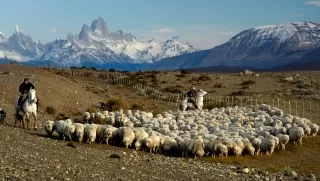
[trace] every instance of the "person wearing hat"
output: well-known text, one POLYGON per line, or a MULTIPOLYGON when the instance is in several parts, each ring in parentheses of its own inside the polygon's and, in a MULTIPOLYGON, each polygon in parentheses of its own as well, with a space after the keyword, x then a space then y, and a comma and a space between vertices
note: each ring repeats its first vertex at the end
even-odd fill
POLYGON ((188 98, 189 96, 189 100, 195 107, 195 109, 199 109, 198 108, 196 101, 196 98, 197 92, 195 87, 192 87, 191 90, 190 89, 187 93, 188 98))
POLYGON ((29 82, 29 78, 24 78, 24 82, 20 84, 19 88, 20 96, 18 102, 19 109, 20 108, 22 108, 22 98, 28 93, 30 89, 35 89, 35 86, 31 83, 29 82))

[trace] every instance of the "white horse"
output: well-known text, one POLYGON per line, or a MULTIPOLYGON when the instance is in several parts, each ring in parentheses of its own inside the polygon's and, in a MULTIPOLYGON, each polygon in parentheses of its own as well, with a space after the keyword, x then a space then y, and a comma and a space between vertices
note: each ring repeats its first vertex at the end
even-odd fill
MULTIPOLYGON (((37 101, 36 92, 34 89, 30 89, 26 96, 22 99, 22 102, 24 102, 22 106, 24 113, 23 117, 22 115, 22 121, 23 127, 25 130, 25 121, 27 121, 27 129, 29 129, 29 123, 31 114, 33 116, 35 120, 34 125, 34 130, 37 130, 37 101)), ((15 103, 16 115, 17 113, 14 125, 15 127, 18 117, 19 119, 18 110, 19 108, 18 103, 18 98, 15 103)))
MULTIPOLYGON (((198 106, 198 110, 202 110, 203 108, 203 102, 204 96, 208 94, 207 92, 201 89, 199 89, 196 94, 196 101, 198 106)), ((180 108, 181 111, 186 111, 187 109, 190 110, 195 110, 195 106, 192 103, 188 102, 189 98, 190 97, 186 97, 185 99, 181 101, 180 108)))

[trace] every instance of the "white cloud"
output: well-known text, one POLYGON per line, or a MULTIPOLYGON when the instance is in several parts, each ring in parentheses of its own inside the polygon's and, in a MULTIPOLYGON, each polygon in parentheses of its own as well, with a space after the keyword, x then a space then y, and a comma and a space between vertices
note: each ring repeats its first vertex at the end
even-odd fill
POLYGON ((49 29, 48 32, 51 33, 56 33, 57 31, 57 29, 49 29))
POLYGON ((170 28, 161 28, 157 30, 153 30, 150 32, 161 33, 169 33, 174 32, 174 30, 170 28))
POLYGON ((314 5, 320 7, 320 0, 311 0, 313 1, 308 1, 304 3, 307 5, 314 5))

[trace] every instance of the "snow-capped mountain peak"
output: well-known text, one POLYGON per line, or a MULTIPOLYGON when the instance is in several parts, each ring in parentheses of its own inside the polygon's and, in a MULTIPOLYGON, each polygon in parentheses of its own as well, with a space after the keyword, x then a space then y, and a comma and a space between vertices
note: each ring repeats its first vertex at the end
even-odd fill
POLYGON ((145 41, 140 41, 134 36, 121 30, 114 32, 109 31, 105 22, 102 17, 99 17, 93 21, 90 28, 85 23, 82 27, 80 33, 76 36, 68 34, 67 41, 61 41, 50 44, 47 52, 43 55, 42 60, 51 60, 58 61, 65 64, 72 64, 72 62, 78 65, 85 61, 92 61, 99 64, 110 62, 144 63, 151 63, 159 60, 165 58, 195 51, 195 49, 190 45, 181 43, 179 35, 164 42, 159 42, 155 40, 145 41))

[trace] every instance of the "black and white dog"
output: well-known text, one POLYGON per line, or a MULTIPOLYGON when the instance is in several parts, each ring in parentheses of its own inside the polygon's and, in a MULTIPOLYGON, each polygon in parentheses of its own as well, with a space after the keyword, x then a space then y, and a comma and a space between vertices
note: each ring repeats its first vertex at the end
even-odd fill
POLYGON ((0 122, 4 124, 5 123, 6 113, 5 111, 0 108, 0 122))

